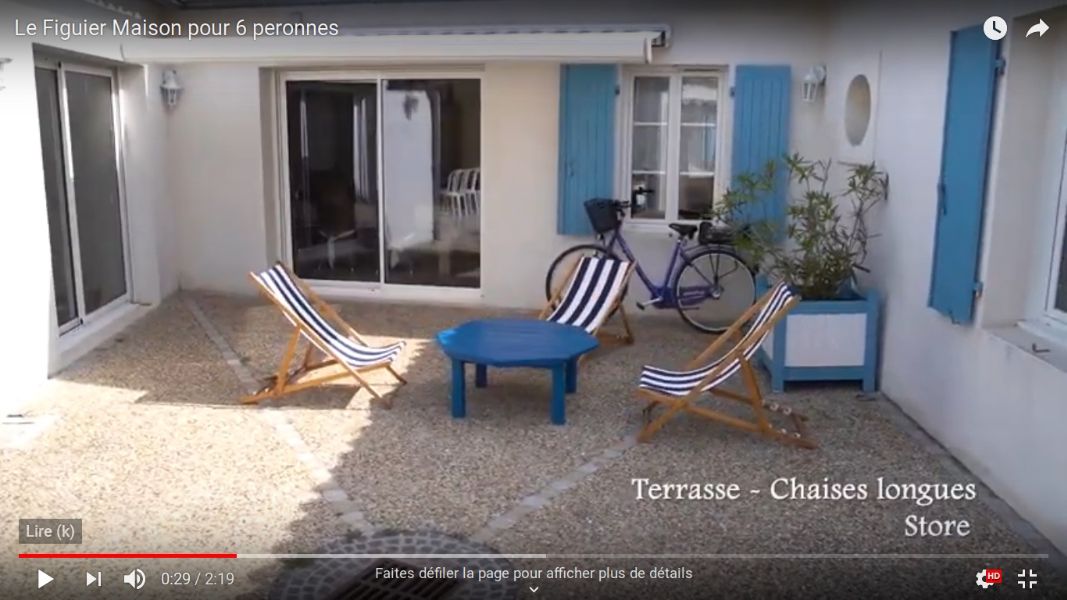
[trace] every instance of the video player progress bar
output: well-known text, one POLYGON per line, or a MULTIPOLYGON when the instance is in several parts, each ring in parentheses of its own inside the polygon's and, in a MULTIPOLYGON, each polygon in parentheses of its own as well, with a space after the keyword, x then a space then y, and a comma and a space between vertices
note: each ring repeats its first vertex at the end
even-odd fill
POLYGON ((753 553, 636 554, 558 554, 536 553, 499 554, 354 554, 279 553, 20 553, 18 558, 25 559, 392 559, 396 560, 409 559, 558 559, 581 560, 843 560, 925 560, 938 559, 995 560, 1018 559, 1049 559, 1048 553, 1022 554, 994 554, 972 553, 950 554, 896 553, 818 553, 812 554, 792 553, 763 554, 753 553))

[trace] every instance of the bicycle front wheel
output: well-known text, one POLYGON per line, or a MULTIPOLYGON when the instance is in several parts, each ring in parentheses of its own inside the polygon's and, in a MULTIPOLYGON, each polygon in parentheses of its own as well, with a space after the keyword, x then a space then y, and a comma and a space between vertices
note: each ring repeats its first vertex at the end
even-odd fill
POLYGON ((690 255, 676 277, 673 286, 677 308, 683 320, 696 329, 710 333, 722 333, 754 303, 756 295, 755 276, 751 268, 734 252, 723 248, 707 248, 690 255))

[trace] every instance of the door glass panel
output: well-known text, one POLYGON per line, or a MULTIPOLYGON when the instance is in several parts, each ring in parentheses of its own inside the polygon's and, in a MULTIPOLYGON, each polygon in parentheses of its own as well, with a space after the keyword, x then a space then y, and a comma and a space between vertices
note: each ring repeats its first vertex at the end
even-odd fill
POLYGON ((286 83, 291 237, 295 272, 301 277, 310 279, 378 282, 380 278, 377 161, 377 83, 341 83, 308 81, 286 83))
POLYGON ((85 310, 87 314, 124 295, 127 291, 123 241, 123 231, 117 169, 112 88, 111 77, 67 71, 65 79, 69 109, 71 160, 74 170, 74 186, 78 239, 85 310))
POLYGON ((678 214, 680 219, 699 219, 711 208, 714 192, 717 133, 718 79, 714 77, 683 77, 681 88, 681 118, 679 144, 679 183, 678 214))
POLYGON ((56 312, 58 324, 62 326, 75 320, 78 316, 75 292, 75 281, 62 146, 58 78, 58 72, 50 69, 36 68, 37 96, 45 182, 56 312))
POLYGON ((669 96, 670 80, 666 77, 635 77, 633 92, 633 126, 631 134, 631 213, 634 218, 664 218, 666 191, 663 186, 666 180, 668 140, 669 96))
POLYGON ((465 287, 480 287, 480 226, 482 205, 480 167, 480 81, 472 79, 444 79, 440 80, 390 80, 383 83, 382 103, 385 263, 385 281, 389 283, 465 287))

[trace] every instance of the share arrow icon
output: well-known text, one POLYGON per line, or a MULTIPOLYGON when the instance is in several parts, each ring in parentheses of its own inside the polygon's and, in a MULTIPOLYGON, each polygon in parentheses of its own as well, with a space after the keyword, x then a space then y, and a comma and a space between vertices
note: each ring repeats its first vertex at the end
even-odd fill
POLYGON ((1042 19, 1039 19, 1039 22, 1031 27, 1027 32, 1026 37, 1030 37, 1032 34, 1037 33, 1041 37, 1050 29, 1049 25, 1042 19))

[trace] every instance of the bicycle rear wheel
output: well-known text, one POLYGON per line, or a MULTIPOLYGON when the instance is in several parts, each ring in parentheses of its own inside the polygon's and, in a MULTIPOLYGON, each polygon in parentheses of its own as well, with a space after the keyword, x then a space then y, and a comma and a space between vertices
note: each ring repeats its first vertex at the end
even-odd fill
POLYGON ((710 333, 722 333, 754 303, 756 295, 755 275, 748 265, 735 253, 726 248, 706 248, 691 255, 676 276, 673 287, 678 310, 683 320, 696 329, 710 333))
POLYGON ((555 291, 564 284, 572 265, 576 264, 577 260, 584 256, 606 256, 617 259, 617 255, 602 245, 589 243, 577 245, 565 250, 553 260, 549 268, 545 282, 545 292, 546 300, 551 300, 555 291))

